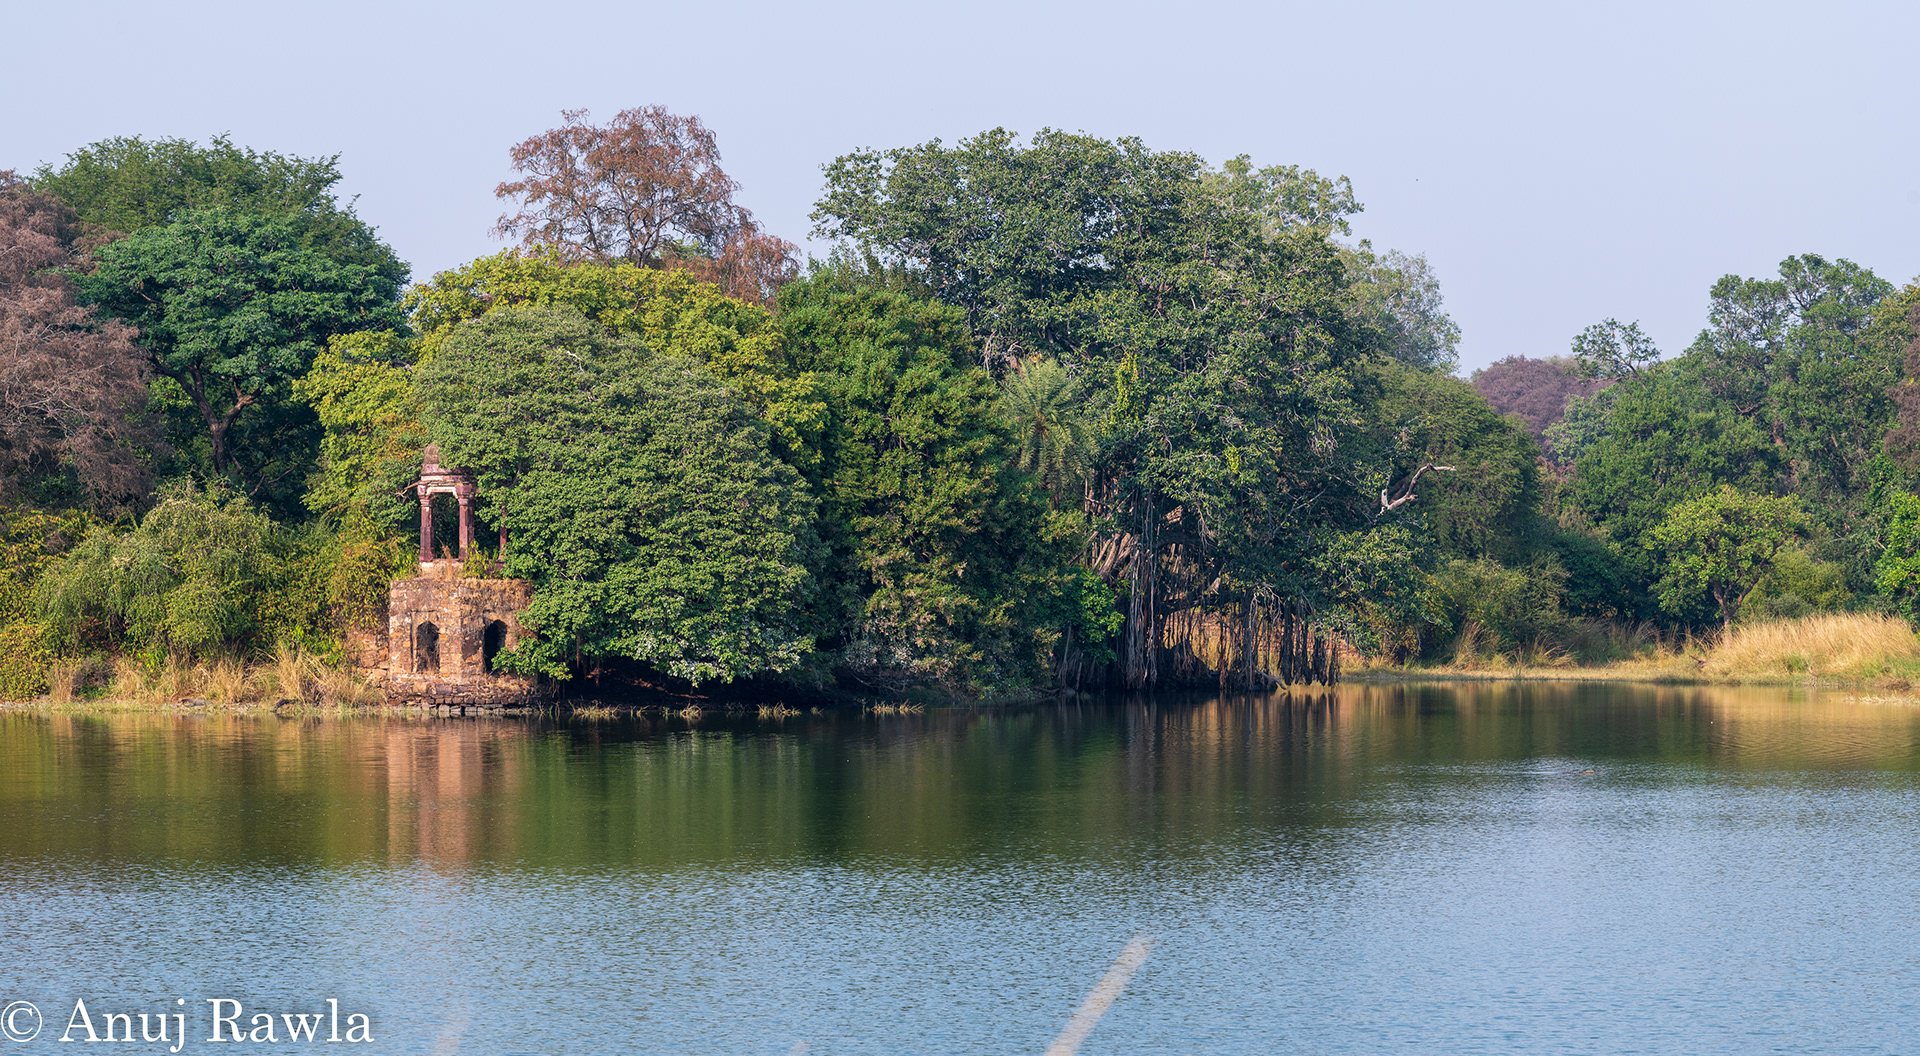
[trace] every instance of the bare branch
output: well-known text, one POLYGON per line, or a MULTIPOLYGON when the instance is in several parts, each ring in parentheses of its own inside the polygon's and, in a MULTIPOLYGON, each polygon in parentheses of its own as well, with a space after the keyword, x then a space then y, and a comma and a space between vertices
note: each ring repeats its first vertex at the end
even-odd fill
POLYGON ((1389 499, 1390 487, 1382 490, 1380 494, 1381 510, 1375 516, 1394 510, 1414 500, 1416 496, 1413 489, 1422 475, 1429 470, 1441 472, 1456 472, 1455 467, 1432 464, 1424 464, 1418 467, 1406 483, 1402 494, 1397 498, 1389 499))

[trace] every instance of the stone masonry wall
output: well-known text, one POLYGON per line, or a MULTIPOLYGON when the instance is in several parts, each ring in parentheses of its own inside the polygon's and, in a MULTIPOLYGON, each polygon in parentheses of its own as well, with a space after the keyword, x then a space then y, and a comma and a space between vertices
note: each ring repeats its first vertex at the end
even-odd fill
POLYGON ((494 628, 494 652, 515 646, 523 633, 518 618, 530 600, 533 585, 522 580, 466 578, 434 568, 426 575, 396 582, 390 590, 384 680, 389 703, 467 704, 523 704, 546 697, 548 691, 533 679, 488 671, 488 630, 494 628))

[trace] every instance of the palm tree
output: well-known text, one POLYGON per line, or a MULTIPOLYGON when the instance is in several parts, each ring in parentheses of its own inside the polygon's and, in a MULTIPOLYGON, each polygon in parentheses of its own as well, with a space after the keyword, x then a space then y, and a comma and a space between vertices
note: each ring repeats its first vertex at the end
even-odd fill
POLYGON ((1000 404, 1001 413, 1012 424, 1017 445, 1016 462, 1021 469, 1033 473, 1056 500, 1074 501, 1081 490, 1091 455, 1091 431, 1085 419, 1078 384, 1058 362, 1048 359, 1033 359, 1018 365, 1004 380, 1000 404))

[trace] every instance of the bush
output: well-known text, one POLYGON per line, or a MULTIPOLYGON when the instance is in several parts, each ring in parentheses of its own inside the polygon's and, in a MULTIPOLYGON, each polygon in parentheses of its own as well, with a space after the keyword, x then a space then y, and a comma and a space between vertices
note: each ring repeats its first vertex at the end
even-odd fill
POLYGON ((1772 566, 1755 586, 1740 610, 1744 621, 1794 619, 1820 613, 1836 612, 1847 608, 1852 600, 1845 569, 1837 563, 1817 560, 1800 547, 1792 547, 1783 551, 1772 566))
POLYGON ((1886 512, 1885 550, 1876 568, 1876 587, 1878 594, 1911 624, 1920 625, 1920 497, 1896 491, 1889 496, 1886 512))
POLYGON ((36 696, 47 691, 46 676, 51 657, 45 647, 41 627, 27 620, 15 620, 0 626, 0 699, 17 700, 36 696))
POLYGON ((1428 641, 1429 653, 1453 637, 1462 642, 1464 652, 1519 652, 1561 629, 1566 621, 1558 605, 1566 579, 1566 572, 1552 558, 1543 558, 1524 569, 1510 569, 1485 558, 1470 561, 1458 559, 1447 562, 1433 575, 1433 592, 1437 618, 1428 641))
POLYGON ((186 656, 239 651, 256 643, 273 592, 288 578, 281 530, 267 517, 223 487, 204 491, 191 484, 164 490, 159 504, 129 533, 99 527, 45 572, 36 592, 52 646, 67 654, 100 649, 132 651, 154 661, 167 655, 186 656))

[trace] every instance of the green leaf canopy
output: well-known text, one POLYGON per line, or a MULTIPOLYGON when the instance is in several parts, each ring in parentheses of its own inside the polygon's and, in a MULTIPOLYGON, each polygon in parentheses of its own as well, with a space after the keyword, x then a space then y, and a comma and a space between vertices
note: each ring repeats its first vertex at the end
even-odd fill
POLYGON ((633 659, 696 683, 793 669, 813 646, 803 610, 814 591, 814 503, 799 472, 773 455, 768 429, 737 396, 696 361, 654 352, 632 337, 610 333, 571 308, 500 309, 454 327, 417 378, 428 433, 449 462, 475 473, 480 491, 507 498, 493 515, 511 533, 505 572, 536 584, 524 620, 538 635, 500 659, 507 669, 565 678, 571 664, 610 658, 633 659))

